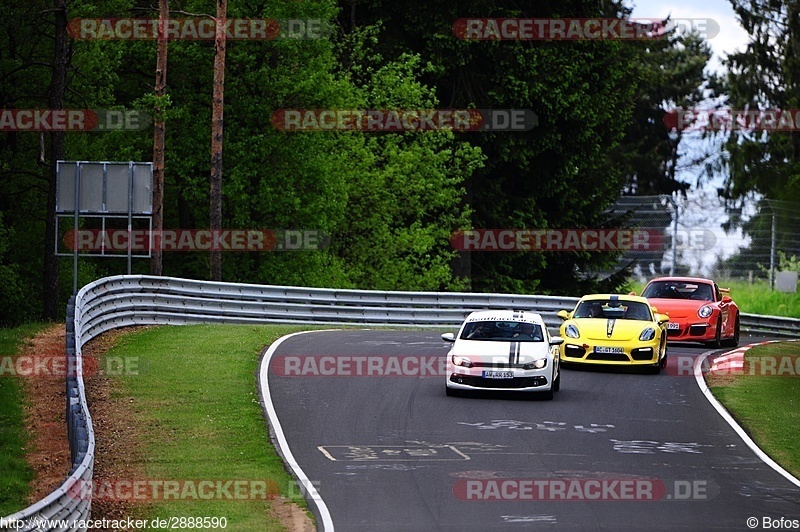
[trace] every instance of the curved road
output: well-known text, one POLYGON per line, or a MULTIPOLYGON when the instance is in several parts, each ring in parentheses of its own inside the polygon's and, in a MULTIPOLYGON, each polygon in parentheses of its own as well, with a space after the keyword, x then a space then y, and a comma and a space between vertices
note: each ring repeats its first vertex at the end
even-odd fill
MULTIPOLYGON (((552 401, 503 396, 446 397, 439 365, 449 348, 435 332, 375 331, 328 331, 297 335, 283 341, 272 354, 266 383, 291 454, 323 499, 334 528, 339 531, 526 530, 531 528, 589 530, 748 530, 747 519, 755 517, 761 530, 764 518, 800 520, 800 489, 762 462, 706 400, 693 377, 692 362, 707 349, 689 344, 670 345, 668 367, 659 375, 622 371, 564 369, 561 390, 552 401)), ((742 337, 742 345, 763 339, 742 337)))

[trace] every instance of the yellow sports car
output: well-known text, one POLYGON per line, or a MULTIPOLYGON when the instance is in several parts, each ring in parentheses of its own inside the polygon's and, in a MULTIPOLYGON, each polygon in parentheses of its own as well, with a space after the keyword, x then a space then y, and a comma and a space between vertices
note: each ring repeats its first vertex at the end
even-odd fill
POLYGON ((666 327, 669 317, 659 313, 642 297, 630 295, 613 295, 595 294, 582 297, 573 311, 560 310, 557 315, 564 320, 560 328, 560 335, 565 341, 560 347, 562 363, 573 363, 609 365, 630 365, 650 367, 656 374, 667 365, 667 338, 666 327))

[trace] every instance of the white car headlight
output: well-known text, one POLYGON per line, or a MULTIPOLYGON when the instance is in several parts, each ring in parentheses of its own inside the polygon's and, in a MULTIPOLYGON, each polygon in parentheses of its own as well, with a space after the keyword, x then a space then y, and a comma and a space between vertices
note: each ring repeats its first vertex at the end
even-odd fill
POLYGON ((533 361, 534 362, 527 363, 523 365, 523 369, 527 370, 536 369, 540 369, 545 368, 547 364, 547 358, 538 359, 533 361))
POLYGON ((579 338, 580 334, 577 327, 573 324, 568 324, 565 328, 565 334, 567 337, 574 338, 579 338))
POLYGON ((698 315, 702 318, 707 318, 711 315, 713 311, 713 307, 709 305, 705 305, 698 310, 698 315))
POLYGON ((656 333, 654 328, 653 328, 647 327, 649 328, 644 329, 640 335, 639 340, 642 341, 649 341, 654 339, 656 333))
POLYGON ((469 359, 462 357, 454 355, 452 357, 452 361, 456 366, 460 366, 470 368, 474 365, 472 363, 469 359))

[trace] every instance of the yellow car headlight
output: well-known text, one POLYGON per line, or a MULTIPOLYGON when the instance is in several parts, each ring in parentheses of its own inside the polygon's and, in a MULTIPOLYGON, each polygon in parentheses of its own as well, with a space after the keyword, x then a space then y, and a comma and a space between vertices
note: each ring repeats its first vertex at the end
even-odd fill
POLYGON ((568 324, 565 328, 565 335, 570 338, 576 338, 576 339, 580 337, 580 334, 578 328, 573 324, 568 324))
POLYGON ((655 337, 656 332, 654 328, 649 327, 645 329, 644 329, 640 335, 639 340, 642 341, 650 341, 654 339, 655 337))

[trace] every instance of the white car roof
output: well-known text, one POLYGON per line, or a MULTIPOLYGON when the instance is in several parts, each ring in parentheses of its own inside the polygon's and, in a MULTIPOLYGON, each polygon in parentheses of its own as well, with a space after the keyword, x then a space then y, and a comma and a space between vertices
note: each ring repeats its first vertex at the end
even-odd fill
POLYGON ((473 312, 466 318, 465 322, 490 321, 510 321, 534 323, 544 326, 544 322, 540 314, 532 312, 519 310, 487 310, 485 311, 477 311, 473 312))

